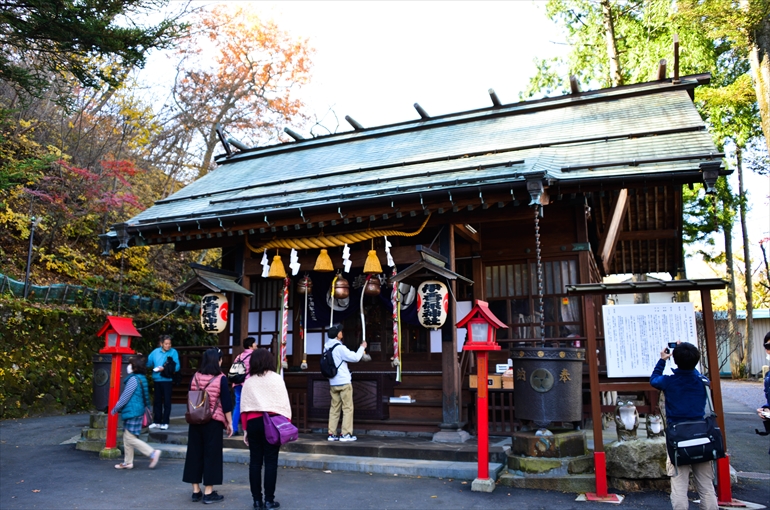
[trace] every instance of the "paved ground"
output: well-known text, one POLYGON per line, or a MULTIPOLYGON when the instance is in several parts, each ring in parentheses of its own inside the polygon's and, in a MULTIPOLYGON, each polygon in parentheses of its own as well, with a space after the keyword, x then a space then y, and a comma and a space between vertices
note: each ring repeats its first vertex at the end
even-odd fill
MULTIPOLYGON (((189 502, 190 486, 181 482, 183 460, 161 459, 157 469, 147 470, 147 458, 137 459, 134 471, 118 471, 112 468, 115 462, 101 461, 96 454, 74 450, 74 444, 60 444, 76 435, 88 423, 88 414, 0 421, 0 509, 49 509, 194 508, 201 503, 189 502)), ((575 502, 576 495, 550 491, 497 489, 492 494, 472 493, 468 480, 414 478, 282 468, 279 472, 277 499, 288 509, 470 509, 479 508, 554 509, 576 509, 607 508, 607 504, 575 502)), ((761 403, 762 392, 759 383, 726 383, 724 402, 728 442, 732 464, 739 473, 739 483, 733 487, 734 498, 770 506, 770 438, 754 435, 754 428, 761 425, 753 410, 761 403)), ((243 464, 225 464, 225 484, 217 490, 227 498, 213 508, 251 508, 248 484, 248 467, 243 464)), ((652 509, 670 508, 667 494, 660 492, 627 493, 622 507, 652 509)))

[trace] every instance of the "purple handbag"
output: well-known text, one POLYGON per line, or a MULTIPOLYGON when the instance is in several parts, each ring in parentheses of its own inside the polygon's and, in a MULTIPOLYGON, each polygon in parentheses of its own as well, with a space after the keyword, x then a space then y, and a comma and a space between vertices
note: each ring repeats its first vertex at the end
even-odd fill
POLYGON ((281 445, 298 440, 298 429, 291 422, 288 418, 277 414, 271 417, 266 411, 263 415, 263 420, 265 433, 265 437, 268 443, 281 445))

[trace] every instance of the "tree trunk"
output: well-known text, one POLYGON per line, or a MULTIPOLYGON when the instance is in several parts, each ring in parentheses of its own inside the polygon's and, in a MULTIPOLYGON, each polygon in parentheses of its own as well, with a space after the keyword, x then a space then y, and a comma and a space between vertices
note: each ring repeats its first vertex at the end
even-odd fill
POLYGON ((743 339, 744 363, 747 373, 751 373, 751 361, 753 326, 753 302, 752 267, 750 253, 750 244, 748 236, 748 231, 746 219, 746 198, 744 184, 742 161, 742 147, 736 147, 736 152, 739 200, 739 210, 742 234, 743 248, 743 253, 745 264, 744 278, 746 305, 746 320, 743 339))
POLYGON ((726 221, 723 227, 724 233, 726 268, 726 274, 728 282, 727 291, 728 303, 727 301, 728 315, 728 346, 730 361, 731 371, 733 378, 742 378, 741 372, 742 360, 742 344, 738 336, 736 305, 736 300, 733 251, 732 248, 732 225, 731 221, 726 221))
MULTIPOLYGON (((770 14, 767 14, 749 33, 749 57, 761 119, 761 126, 769 154, 770 152, 770 14)), ((741 4, 745 9, 749 8, 750 1, 742 0, 741 4)))
POLYGON ((609 0, 601 0, 602 13, 609 65, 610 82, 612 87, 622 85, 623 81, 616 41, 612 11, 612 7, 609 0))

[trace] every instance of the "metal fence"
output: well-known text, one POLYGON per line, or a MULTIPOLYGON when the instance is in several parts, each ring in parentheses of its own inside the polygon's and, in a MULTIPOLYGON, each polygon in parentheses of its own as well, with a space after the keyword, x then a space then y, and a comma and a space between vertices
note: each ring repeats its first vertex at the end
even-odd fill
MULTIPOLYGON (((28 300, 51 304, 66 304, 110 310, 120 309, 130 312, 146 311, 151 312, 172 312, 180 314, 188 313, 194 315, 199 314, 200 305, 178 301, 163 300, 135 295, 122 295, 116 291, 95 289, 83 286, 64 284, 54 284, 47 286, 29 285, 28 300)), ((0 295, 9 294, 14 297, 23 297, 25 284, 0 273, 0 295)))

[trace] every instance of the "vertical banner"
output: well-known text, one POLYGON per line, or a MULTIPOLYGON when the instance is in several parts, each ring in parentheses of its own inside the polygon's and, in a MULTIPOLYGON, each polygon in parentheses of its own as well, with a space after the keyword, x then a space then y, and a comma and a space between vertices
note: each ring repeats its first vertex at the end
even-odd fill
POLYGON ((288 324, 288 294, 291 281, 287 276, 284 280, 284 284, 282 293, 281 318, 281 331, 279 347, 280 356, 279 359, 279 364, 277 368, 279 374, 283 375, 283 370, 287 365, 286 356, 288 324))
POLYGON ((621 305, 604 305, 602 309, 605 338, 605 350, 607 365, 607 374, 609 378, 626 377, 649 377, 667 343, 679 341, 692 343, 697 346, 698 342, 693 303, 676 303, 621 305))

